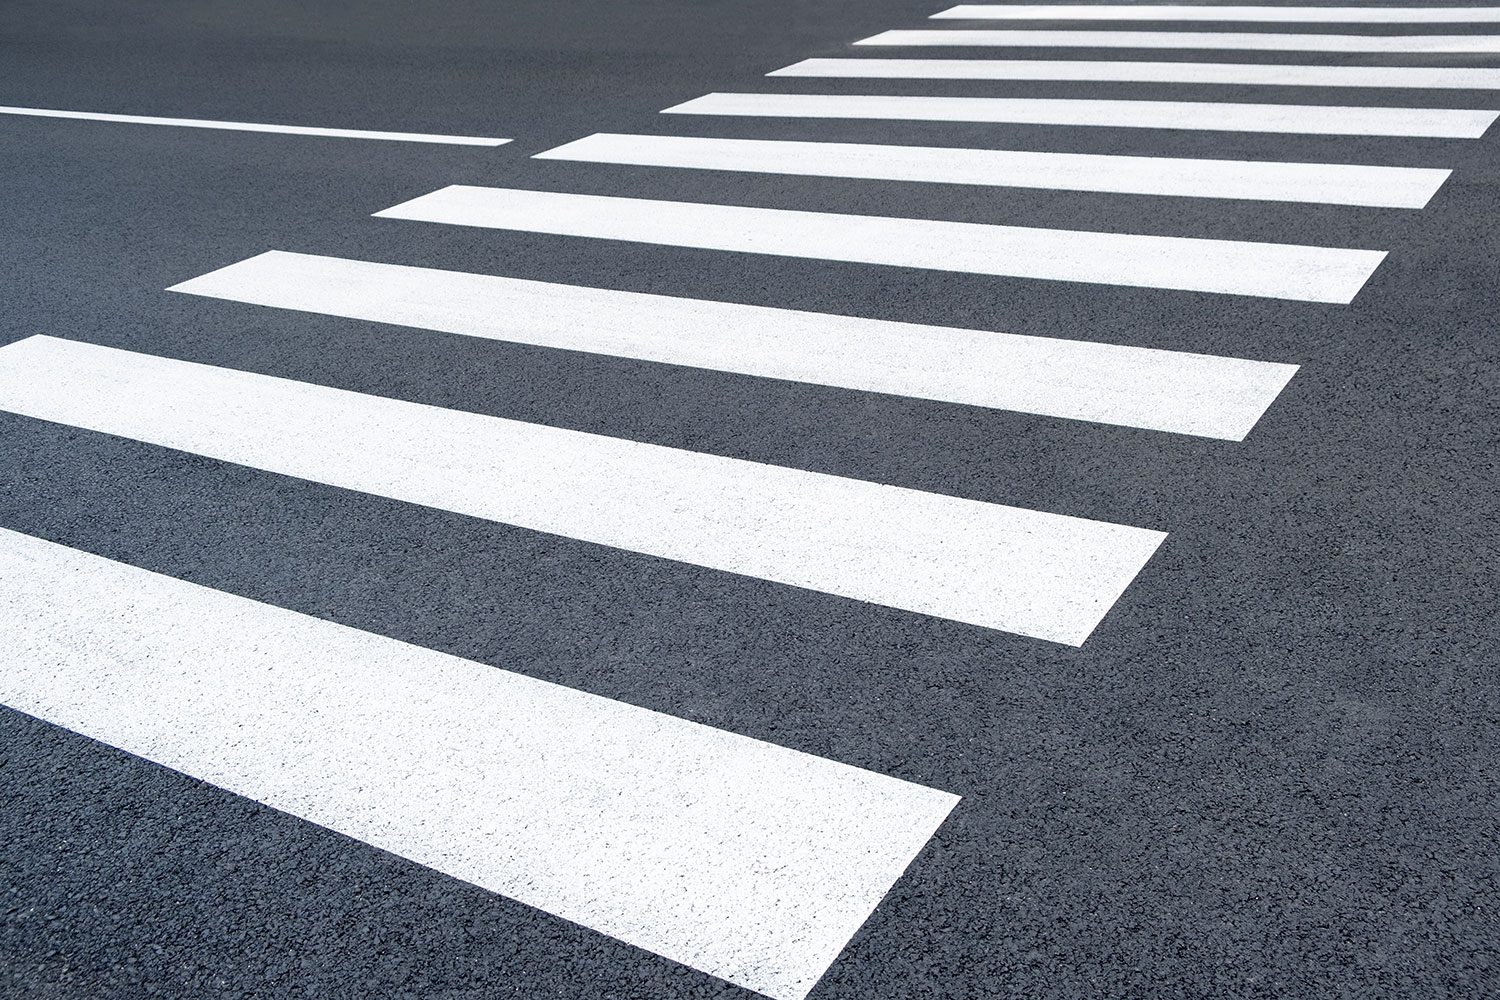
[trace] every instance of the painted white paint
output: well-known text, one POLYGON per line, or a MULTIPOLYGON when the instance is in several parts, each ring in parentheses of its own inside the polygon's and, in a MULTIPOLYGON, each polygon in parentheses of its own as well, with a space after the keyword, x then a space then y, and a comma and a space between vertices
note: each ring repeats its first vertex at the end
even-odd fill
POLYGON ((946 793, 168 577, 11 531, 0 530, 0 703, 415 862, 780 1000, 803 999, 959 800, 946 793))
POLYGON ((713 93, 667 109, 662 113, 733 116, 786 117, 975 122, 1340 135, 1367 135, 1480 139, 1500 112, 1479 110, 1327 106, 1238 103, 1079 99, 787 94, 713 93))
POLYGON ((1042 512, 487 416, 55 338, 37 335, 0 348, 0 410, 111 434, 259 469, 640 553, 1062 643, 1080 645, 1166 537, 1162 532, 1042 512))
POLYGON ((857 45, 892 46, 1165 48, 1174 49, 1344 52, 1365 53, 1467 53, 1490 54, 1500 53, 1500 35, 1367 35, 1154 31, 1133 31, 938 29, 890 30, 853 43, 857 45))
POLYGON ((1380 251, 1128 234, 1104 233, 839 214, 454 185, 376 213, 378 217, 732 251, 899 266, 992 275, 1249 295, 1344 304, 1352 300, 1386 254, 1380 251))
POLYGON ((534 158, 712 170, 1186 197, 1242 199, 1422 209, 1452 172, 1446 169, 1339 164, 1107 155, 1056 152, 629 134, 595 134, 538 154, 534 158))
POLYGON ((963 4, 931 15, 932 19, 1004 20, 1184 21, 1192 22, 1339 23, 1391 24, 1412 23, 1500 23, 1500 7, 1393 7, 1345 6, 1090 4, 963 4))
POLYGON ((1204 63, 1196 62, 1146 62, 1103 60, 1074 61, 989 59, 869 59, 811 58, 767 74, 773 77, 1119 82, 1420 89, 1500 89, 1500 68, 1458 67, 1363 66, 1204 63))
POLYGON ((532 281, 503 277, 272 251, 173 286, 177 292, 464 335, 861 390, 1234 440, 1242 440, 1296 371, 1294 365, 1078 341, 906 323, 532 281))
POLYGON ((317 127, 101 113, 18 107, 0 107, 0 114, 6 115, 184 127, 190 128, 291 134, 296 135, 494 147, 513 141, 506 138, 481 137, 317 127))

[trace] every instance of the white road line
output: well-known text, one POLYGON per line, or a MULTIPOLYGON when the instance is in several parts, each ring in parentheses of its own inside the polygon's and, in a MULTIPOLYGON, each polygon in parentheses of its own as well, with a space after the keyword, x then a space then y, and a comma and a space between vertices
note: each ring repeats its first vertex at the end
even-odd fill
POLYGON ((538 154, 534 158, 746 172, 1209 198, 1226 198, 1422 209, 1452 172, 1448 169, 1084 154, 959 148, 647 135, 596 134, 538 154))
POLYGON ((1422 89, 1500 89, 1500 68, 1376 66, 1341 66, 1175 62, 1014 60, 1002 59, 860 59, 812 58, 766 74, 774 77, 921 79, 1040 81, 1080 81, 1422 89))
POLYGON ((1306 23, 1357 23, 1380 24, 1420 23, 1500 23, 1500 7, 1421 7, 1166 5, 1070 4, 1018 4, 1010 5, 964 4, 930 15, 932 19, 1003 20, 1064 20, 1306 23))
POLYGON ((617 548, 1057 642, 1080 646, 1164 539, 1162 532, 1017 508, 464 412, 36 335, 0 348, 0 409, 300 478, 617 548))
POLYGON ((494 147, 513 141, 506 138, 499 138, 331 128, 115 114, 18 107, 0 107, 0 114, 22 116, 184 127, 206 129, 294 134, 299 135, 494 147))
POLYGON ((40 719, 779 1000, 802 1000, 959 800, 954 795, 210 589, 10 531, 0 530, 0 703, 40 719))
POLYGON ((739 116, 829 118, 1036 124, 1338 135, 1363 135, 1477 139, 1498 117, 1495 111, 1475 110, 1116 100, 858 95, 713 93, 667 109, 662 113, 739 116))
POLYGON ((174 286, 171 291, 465 335, 869 391, 1241 441, 1296 371, 1297 366, 1178 352, 858 318, 272 251, 174 286))
POLYGON ((1403 35, 1399 36, 1322 34, 1144 31, 915 29, 887 31, 853 43, 857 45, 896 46, 1157 48, 1206 50, 1221 49, 1240 50, 1381 53, 1500 53, 1500 35, 1403 35))
POLYGON ((1386 252, 1206 239, 1089 232, 785 210, 492 188, 451 186, 374 214, 380 217, 730 251, 921 268, 979 274, 1247 295, 1342 304, 1350 303, 1384 257, 1386 252))

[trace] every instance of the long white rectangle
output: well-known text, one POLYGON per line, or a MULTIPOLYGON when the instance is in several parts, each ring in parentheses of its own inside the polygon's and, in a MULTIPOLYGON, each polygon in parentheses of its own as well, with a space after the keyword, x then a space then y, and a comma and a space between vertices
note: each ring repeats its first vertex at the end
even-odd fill
POLYGON ((897 29, 854 42, 858 45, 893 46, 1153 48, 1208 50, 1306 51, 1368 53, 1439 53, 1500 54, 1500 35, 1366 35, 1153 31, 897 29))
POLYGON ((763 173, 1208 198, 1224 198, 1422 209, 1451 173, 1448 169, 1110 155, 940 147, 649 135, 595 134, 538 154, 533 158, 763 173))
POLYGON ((171 291, 472 336, 906 396, 1241 441, 1296 371, 1292 365, 1150 349, 906 323, 531 281, 511 278, 272 251, 173 286, 171 291))
POLYGON ((662 113, 735 116, 828 118, 1001 123, 1338 135, 1362 135, 1480 139, 1500 112, 1475 110, 1120 100, 860 95, 712 93, 669 108, 662 113))
POLYGON ((0 530, 0 702, 14 709, 779 1000, 804 998, 957 802, 954 795, 175 579, 7 530, 0 530))
POLYGON ((1080 645, 1166 537, 1161 532, 989 503, 459 411, 36 335, 0 348, 0 409, 300 478, 548 533, 986 627, 1074 645, 1080 645))
POLYGON ((1341 23, 1394 24, 1409 23, 1500 23, 1500 7, 1401 7, 1226 5, 1016 4, 1011 5, 963 4, 929 15, 933 19, 1011 20, 1186 21, 1190 22, 1341 23))
POLYGON ((366 130, 162 117, 17 107, 0 107, 0 114, 6 115, 171 126, 204 129, 277 133, 313 136, 494 147, 510 142, 508 138, 499 138, 366 130))
POLYGON ((454 185, 376 213, 379 217, 720 250, 1004 276, 1234 294, 1345 304, 1351 301, 1386 255, 1381 251, 1048 229, 786 210, 454 185))
POLYGON ((772 77, 804 77, 827 78, 1110 82, 1425 89, 1500 89, 1500 68, 1251 64, 1175 62, 1019 60, 1001 59, 885 59, 811 58, 767 74, 772 77))

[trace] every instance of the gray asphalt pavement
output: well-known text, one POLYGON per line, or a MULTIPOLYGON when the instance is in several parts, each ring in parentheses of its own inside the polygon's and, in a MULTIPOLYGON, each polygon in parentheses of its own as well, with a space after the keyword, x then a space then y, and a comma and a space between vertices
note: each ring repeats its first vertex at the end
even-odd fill
MULTIPOLYGON (((1500 683, 1496 615, 1500 134, 1473 140, 997 124, 662 116, 660 110, 713 91, 1083 98, 1500 109, 1500 91, 1198 85, 764 78, 804 57, 1115 59, 1340 65, 1500 66, 1500 56, 1036 49, 852 50, 849 43, 891 28, 923 28, 942 5, 883 0, 189 3, 0 2, 0 105, 513 138, 496 149, 0 116, 0 346, 40 334, 531 423, 1166 532, 1167 540, 1079 648, 327 485, 0 410, 0 527, 151 571, 959 795, 963 798, 813 990, 811 998, 1482 997, 1500 994, 1500 683), (1291 363, 1301 368, 1243 442, 1221 440, 488 340, 175 294, 166 287, 272 249, 766 306, 1291 363), (371 218, 372 213, 452 184, 1044 228, 1388 250, 1390 255, 1349 305, 925 270, 371 218), (1421 211, 533 161, 531 155, 599 131, 1450 168, 1452 177, 1421 211)), ((0 994, 8 997, 649 998, 754 996, 719 978, 14 710, 0 707, 0 994)), ((1392 26, 1255 26, 1254 30, 1391 34, 1392 26)), ((1485 33, 1484 25, 1423 25, 1408 32, 1485 33)), ((1253 30, 1168 23, 1161 30, 1253 30)))

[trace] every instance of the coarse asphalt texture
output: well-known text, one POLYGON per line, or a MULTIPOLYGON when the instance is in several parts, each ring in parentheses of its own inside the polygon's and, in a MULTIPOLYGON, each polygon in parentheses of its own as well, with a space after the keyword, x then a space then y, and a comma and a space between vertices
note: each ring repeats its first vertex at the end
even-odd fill
MULTIPOLYGON (((712 91, 1023 96, 1496 108, 1500 91, 763 78, 809 56, 994 57, 966 50, 854 52, 848 43, 891 28, 921 28, 945 4, 890 0, 121 1, 7 0, 0 4, 0 105, 514 138, 501 148, 441 146, 0 116, 0 345, 41 333, 480 413, 1170 532, 1166 542, 1084 646, 1073 648, 573 541, 0 412, 0 525, 151 570, 962 795, 963 800, 815 989, 812 998, 1479 997, 1500 995, 1500 654, 1496 616, 1500 133, 1475 141, 978 124, 659 116, 660 110, 712 91), (1302 368, 1244 442, 1220 441, 389 327, 164 293, 165 287, 272 248, 638 291, 1296 363, 1302 368), (1391 255, 1350 306, 914 270, 382 220, 370 214, 451 183, 998 224, 1384 249, 1391 255), (1450 167, 1454 176, 1421 211, 763 175, 530 160, 530 155, 598 131, 1450 167)), ((748 991, 16 712, 0 708, 0 995, 8 997, 610 998, 753 997, 748 991)), ((1308 53, 1152 53, 1030 49, 1022 57, 1307 63, 1308 53)), ((1495 56, 1319 56, 1320 63, 1500 66, 1495 56)))

